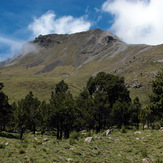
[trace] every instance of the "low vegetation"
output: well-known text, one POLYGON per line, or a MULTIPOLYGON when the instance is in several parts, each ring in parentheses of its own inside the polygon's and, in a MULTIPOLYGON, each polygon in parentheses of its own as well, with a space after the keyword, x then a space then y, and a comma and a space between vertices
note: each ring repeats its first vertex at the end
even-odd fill
POLYGON ((104 162, 146 162, 144 161, 161 163, 163 160, 163 143, 162 141, 163 131, 159 130, 145 129, 144 131, 141 129, 137 131, 127 129, 127 133, 123 133, 115 128, 109 136, 103 136, 103 132, 96 134, 92 132, 88 133, 86 132, 82 133, 81 131, 77 138, 73 136, 68 139, 65 139, 58 141, 52 134, 48 133, 42 136, 40 132, 36 132, 34 136, 32 133, 24 133, 24 139, 20 141, 17 134, 11 134, 16 138, 9 138, 6 132, 1 133, 4 137, 1 136, 0 139, 1 144, 0 147, 0 154, 1 152, 0 162, 10 162, 14 163, 19 162, 34 162, 38 163, 43 162, 99 162, 97 163, 104 162), (88 135, 94 138, 90 143, 84 141, 88 135))
POLYGON ((18 101, 15 101, 11 106, 8 102, 8 97, 2 92, 3 84, 0 82, 0 141, 1 139, 0 150, 2 150, 2 162, 16 162, 20 161, 25 162, 63 162, 67 161, 82 162, 113 162, 117 161, 122 162, 139 162, 144 160, 141 159, 146 159, 145 161, 154 161, 161 162, 163 145, 161 140, 162 136, 162 132, 160 129, 163 124, 163 72, 152 83, 152 88, 153 92, 150 96, 150 103, 143 109, 137 96, 133 101, 130 97, 130 93, 126 87, 124 82, 124 78, 101 72, 94 77, 90 77, 85 87, 79 95, 75 99, 69 91, 69 87, 63 80, 56 85, 55 92, 51 92, 51 97, 48 103, 44 101, 40 101, 30 91, 25 97, 18 101), (111 129, 111 135, 107 136, 103 132, 107 129, 111 129), (91 137, 90 143, 84 142, 85 137, 91 137), (143 130, 148 127, 148 130, 143 130), (134 132, 137 130, 142 130, 140 131, 134 132))

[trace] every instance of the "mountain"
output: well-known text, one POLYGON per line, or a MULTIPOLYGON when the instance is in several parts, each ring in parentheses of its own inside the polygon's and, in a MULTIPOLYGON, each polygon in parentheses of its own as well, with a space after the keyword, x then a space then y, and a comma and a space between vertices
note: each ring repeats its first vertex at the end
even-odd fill
POLYGON ((74 95, 78 94, 86 84, 89 77, 97 74, 98 72, 103 71, 117 75, 124 76, 125 78, 126 86, 130 89, 131 97, 139 96, 144 105, 148 102, 148 95, 151 91, 150 86, 151 82, 161 71, 163 67, 163 45, 154 46, 144 45, 130 45, 123 42, 116 36, 109 32, 98 29, 68 35, 66 33, 65 35, 51 34, 43 36, 41 35, 24 45, 19 54, 14 58, 0 64, 0 82, 3 82, 5 86, 4 91, 9 97, 12 102, 25 96, 30 90, 34 92, 36 96, 41 99, 49 99, 52 91, 54 90, 56 82, 57 84, 62 79, 69 84, 70 90, 74 95))

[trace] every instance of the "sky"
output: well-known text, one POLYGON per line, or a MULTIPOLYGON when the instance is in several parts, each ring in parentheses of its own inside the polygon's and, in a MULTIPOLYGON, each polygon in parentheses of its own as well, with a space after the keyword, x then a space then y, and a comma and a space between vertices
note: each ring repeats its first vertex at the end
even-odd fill
POLYGON ((55 33, 58 34, 70 34, 78 32, 85 31, 92 29, 99 28, 103 30, 109 31, 116 35, 123 41, 129 44, 142 44, 157 45, 163 43, 163 31, 162 33, 163 25, 163 0, 0 0, 0 61, 3 61, 14 56, 18 54, 23 44, 34 39, 41 34, 43 35, 55 33))

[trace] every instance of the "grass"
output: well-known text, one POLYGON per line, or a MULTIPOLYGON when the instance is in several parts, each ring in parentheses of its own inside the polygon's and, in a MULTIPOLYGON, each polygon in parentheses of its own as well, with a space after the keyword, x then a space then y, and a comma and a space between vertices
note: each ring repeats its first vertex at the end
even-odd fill
POLYGON ((56 140, 55 136, 48 135, 44 135, 43 138, 39 132, 34 135, 30 133, 25 133, 23 141, 13 138, 0 137, 0 143, 3 148, 0 148, 1 157, 0 158, 0 162, 34 162, 38 163, 43 162, 100 162, 98 163, 105 162, 141 162, 144 158, 151 162, 161 162, 163 157, 163 140, 162 142, 163 131, 159 130, 146 130, 136 134, 134 130, 129 130, 125 133, 115 129, 109 136, 105 136, 101 133, 97 134, 92 133, 93 141, 89 143, 84 142, 85 136, 81 134, 73 133, 70 139, 64 139, 60 141, 56 140), (49 141, 44 142, 43 139, 48 137, 49 141), (8 142, 8 145, 4 145, 4 144, 8 142))

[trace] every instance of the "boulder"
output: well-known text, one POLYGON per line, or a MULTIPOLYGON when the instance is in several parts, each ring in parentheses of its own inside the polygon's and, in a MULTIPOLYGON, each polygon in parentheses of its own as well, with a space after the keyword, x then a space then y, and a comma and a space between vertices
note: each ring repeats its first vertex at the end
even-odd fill
POLYGON ((141 131, 137 131, 133 134, 141 134, 141 131))
POLYGON ((160 130, 163 130, 163 127, 161 127, 160 130))
POLYGON ((34 138, 35 140, 39 140, 35 137, 34 138))
POLYGON ((106 130, 103 134, 105 136, 107 136, 111 134, 111 130, 110 129, 106 130))
POLYGON ((72 158, 68 158, 67 161, 70 162, 72 161, 72 158))
POLYGON ((46 138, 42 140, 45 142, 46 141, 50 141, 48 140, 50 139, 46 138))
POLYGON ((144 162, 148 163, 148 161, 145 157, 143 160, 142 158, 142 162, 144 162))
POLYGON ((90 143, 93 139, 93 137, 88 137, 83 141, 86 142, 90 143))
POLYGON ((6 142, 5 145, 8 146, 9 144, 9 142, 6 142))

